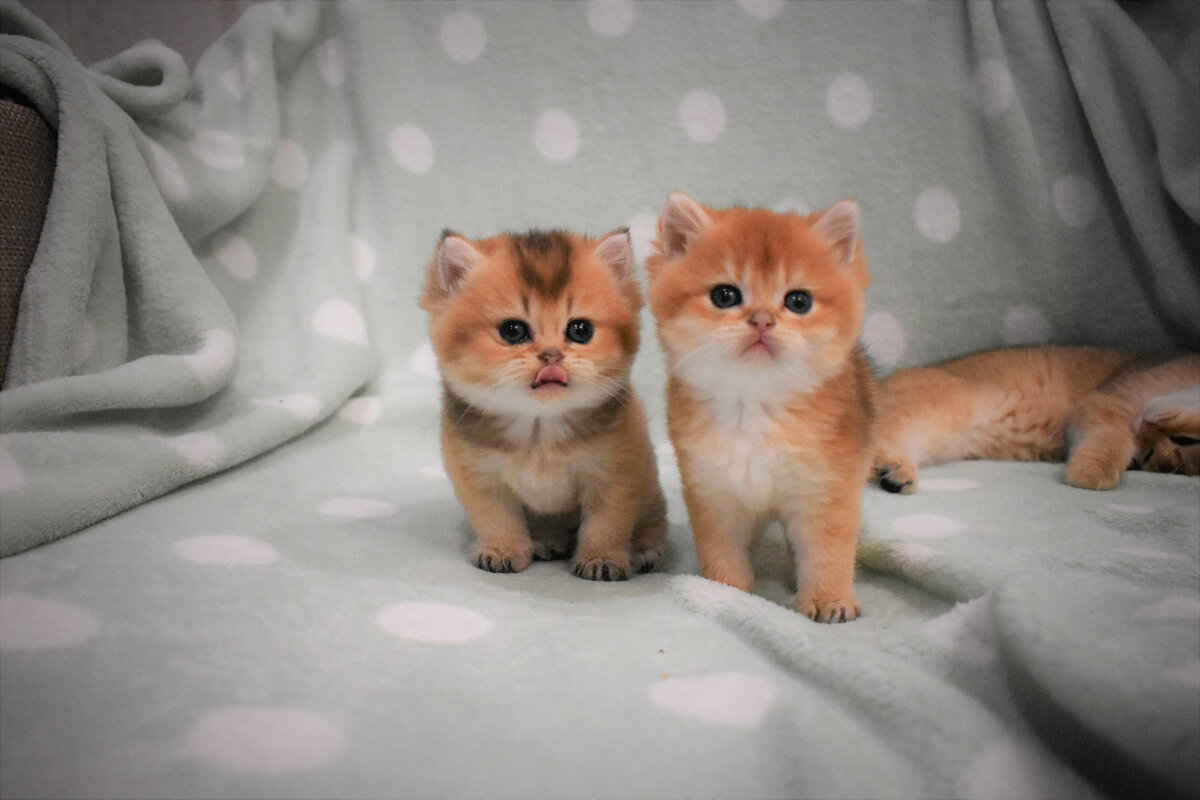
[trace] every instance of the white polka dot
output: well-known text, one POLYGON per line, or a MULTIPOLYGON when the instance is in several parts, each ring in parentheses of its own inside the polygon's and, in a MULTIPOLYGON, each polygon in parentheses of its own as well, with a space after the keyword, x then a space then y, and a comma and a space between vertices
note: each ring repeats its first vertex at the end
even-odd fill
POLYGON ((988 595, 968 602, 960 603, 946 613, 922 625, 924 633, 949 655, 957 659, 976 666, 982 666, 993 662, 997 656, 996 640, 992 614, 992 598, 988 595))
POLYGON ((389 138, 389 145, 392 156, 397 163, 414 174, 423 175, 432 168, 434 161, 434 152, 432 142, 422 129, 412 124, 402 124, 393 129, 389 138))
POLYGON ((978 481, 964 478, 922 478, 920 481, 920 491, 946 492, 953 492, 973 490, 979 487, 978 481))
POLYGON ((340 87, 344 84, 346 76, 346 50, 341 38, 331 37, 321 44, 317 51, 317 63, 318 69, 324 81, 330 86, 335 88, 340 87))
POLYGON ((442 23, 440 34, 441 43, 446 53, 455 61, 463 63, 473 61, 479 58, 485 50, 487 42, 487 32, 483 23, 477 15, 469 11, 458 11, 447 16, 442 23))
POLYGON ((243 99, 252 82, 259 72, 259 63, 256 57, 249 53, 244 53, 237 62, 228 68, 221 76, 221 84, 232 97, 239 100, 243 99))
POLYGON ((872 115, 873 98, 872 93, 864 78, 856 74, 846 73, 835 78, 827 89, 826 98, 826 111, 835 124, 843 128, 853 129, 862 126, 872 115))
POLYGON ((898 534, 911 537, 929 539, 944 538, 956 535, 966 529, 966 525, 961 521, 941 515, 929 513, 921 513, 911 515, 901 516, 892 520, 891 530, 898 534))
POLYGON ((375 423, 381 417, 383 406, 382 399, 377 396, 363 396, 349 399, 338 411, 339 418, 362 425, 369 425, 375 423))
POLYGON ((257 254, 248 240, 238 234, 223 234, 216 248, 215 254, 218 261, 227 272, 235 278, 242 281, 247 281, 255 277, 257 270, 257 254))
POLYGON ((281 396, 258 398, 252 398, 251 402, 257 405, 272 408, 276 408, 287 412, 301 420, 310 421, 315 419, 320 415, 321 407, 319 399, 315 395, 308 393, 296 393, 281 396))
POLYGON ((632 0, 589 0, 587 6, 587 19, 590 27, 597 34, 604 37, 613 38, 622 36, 630 30, 633 22, 634 12, 632 0))
POLYGON ((745 13, 754 18, 760 20, 767 20, 776 16, 783 7, 783 0, 738 0, 739 4, 745 13))
POLYGON ((1153 513, 1156 509, 1150 506, 1117 504, 1108 504, 1109 508, 1126 514, 1145 515, 1153 513))
POLYGON ((897 318, 888 312, 872 312, 863 323, 862 338, 866 345, 868 353, 880 363, 886 366, 895 366, 903 358, 906 348, 906 339, 903 326, 897 318))
POLYGON ((360 497, 335 497, 322 502, 318 507, 319 512, 327 515, 361 519, 381 518, 391 516, 397 512, 397 508, 394 504, 370 498, 360 497))
POLYGON ((227 171, 240 169, 245 163, 245 152, 241 141, 233 135, 225 131, 210 129, 198 130, 188 144, 189 150, 202 162, 212 168, 227 171))
POLYGON ((6 449, 0 448, 0 492, 11 492, 24 486, 26 481, 24 473, 17 461, 6 449))
POLYGON ((636 260, 640 262, 645 260, 653 251, 653 244, 657 237, 657 217, 652 213, 644 212, 635 215, 629 222, 630 237, 636 260))
POLYGON ((83 608, 63 602, 17 594, 9 596, 0 596, 0 650, 9 651, 37 650, 75 645, 86 640, 96 633, 99 626, 94 616, 83 608))
POLYGON ((283 139, 278 142, 270 172, 271 177, 277 184, 286 189, 297 189, 307 181, 309 170, 309 161, 306 153, 298 143, 291 139, 283 139))
POLYGON ((726 126, 726 119, 724 107, 720 98, 712 92, 704 89, 696 89, 686 93, 679 106, 679 121, 687 137, 694 142, 705 144, 714 142, 722 136, 726 126))
POLYGON ((967 768, 965 797, 969 800, 1011 800, 1015 798, 1077 798, 1081 800, 1098 797, 1091 787, 1041 752, 1023 744, 1010 740, 1005 740, 984 750, 967 768))
POLYGON ((1016 305, 1006 309, 1002 323, 1002 337, 1007 345, 1043 344, 1051 338, 1051 325, 1041 310, 1029 305, 1016 305))
POLYGON ((359 309, 348 301, 337 299, 333 299, 324 302, 317 308, 312 317, 312 326, 317 333, 333 338, 364 346, 368 344, 368 339, 365 321, 359 309))
POLYGON ((376 267, 376 256, 374 248, 365 240, 356 236, 349 236, 351 261, 356 279, 361 283, 367 283, 374 274, 376 267))
POLYGON ((1073 228, 1079 228, 1085 226, 1095 218, 1100 208, 1100 202, 1097 190, 1089 179, 1078 175, 1065 175, 1055 180, 1052 187, 1053 203, 1058 216, 1064 223, 1073 228))
POLYGON ((346 743, 342 729, 327 718, 311 712, 287 708, 233 707, 214 711, 204 715, 192 729, 189 739, 190 750, 197 756, 216 767, 236 773, 270 775, 308 770, 330 761, 345 749, 346 743))
POLYGON ((163 196, 166 200, 174 202, 182 202, 190 196, 190 186, 179 163, 173 155, 155 141, 147 139, 152 158, 152 165, 156 181, 163 196))
POLYGON ((1149 548, 1131 547, 1127 548, 1116 548, 1114 552, 1121 553, 1141 558, 1147 558, 1161 560, 1178 560, 1183 556, 1166 552, 1149 548))
POLYGON ((791 213, 806 216, 811 213, 810 207, 803 202, 795 198, 785 198, 775 205, 774 210, 776 213, 785 214, 791 213))
POLYGON ((420 473, 428 477, 445 480, 448 476, 441 461, 436 463, 425 465, 419 469, 420 473))
POLYGON ((198 432, 169 437, 161 437, 161 441, 169 446, 189 462, 196 466, 208 469, 214 468, 221 465, 226 460, 226 450, 222 441, 216 436, 210 433, 198 432))
POLYGON ((1166 620, 1175 619, 1200 619, 1200 597, 1177 595, 1166 598, 1159 602, 1143 608, 1136 612, 1135 616, 1144 619, 1166 620))
POLYGON ((73 367, 78 368, 83 366, 92 355, 98 342, 98 333, 94 324, 90 319, 84 318, 81 323, 79 335, 73 357, 73 367))
POLYGON ((212 389, 222 385, 229 376, 235 364, 237 356, 237 341, 230 331, 223 329, 214 329, 204 333, 204 340, 199 349, 194 353, 183 356, 184 360, 197 376, 205 387, 212 389))
POLYGON ((927 546, 919 542, 911 541, 900 541, 890 543, 890 549, 896 564, 903 569, 918 569, 924 567, 937 558, 945 554, 941 551, 927 546))
POLYGON ((424 377, 439 380, 441 376, 438 366, 438 362, 431 343, 425 341, 413 354, 410 359, 410 367, 418 374, 424 377))
POLYGON ((1014 84, 1009 70, 1004 62, 989 59, 981 61, 972 77, 971 85, 974 102, 986 117, 993 118, 1010 106, 1015 98, 1014 84))
POLYGON ((580 147, 580 136, 577 125, 573 117, 564 110, 552 109, 544 112, 536 121, 533 133, 534 144, 541 155, 552 161, 564 161, 574 156, 580 147))
POLYGON ((1194 85, 1200 85, 1200 29, 1196 29, 1188 36, 1183 45, 1178 59, 1179 71, 1187 81, 1194 85))
POLYGON ((237 535, 208 535, 188 538, 175 543, 173 550, 178 556, 193 563, 207 565, 261 565, 276 562, 279 556, 275 548, 263 540, 237 535))
POLYGON ((956 237, 960 228, 960 210, 956 197, 947 189, 940 187, 934 187, 924 191, 918 196, 914 206, 914 218, 918 229, 927 239, 940 244, 948 243, 956 237))
POLYGON ((746 727, 757 726, 773 705, 776 694, 776 686, 766 678, 739 672, 723 672, 704 676, 666 679, 652 685, 649 694, 651 702, 656 706, 677 715, 706 722, 746 727))
POLYGON ((1162 673, 1163 679, 1167 682, 1187 688, 1194 689, 1200 689, 1200 660, 1183 665, 1164 669, 1162 673))
POLYGON ((469 608, 450 604, 419 602, 406 602, 383 607, 376 616, 376 622, 383 631, 398 637, 430 644, 461 644, 481 638, 491 630, 493 625, 489 619, 469 608))

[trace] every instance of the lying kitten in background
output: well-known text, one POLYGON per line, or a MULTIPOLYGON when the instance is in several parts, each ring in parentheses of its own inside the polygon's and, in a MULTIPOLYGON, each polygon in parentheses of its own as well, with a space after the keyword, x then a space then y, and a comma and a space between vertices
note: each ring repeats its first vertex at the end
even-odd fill
POLYGON ((535 232, 472 241, 446 231, 429 265, 420 305, 430 313, 430 332, 443 380, 442 448, 446 470, 477 537, 474 559, 479 568, 495 572, 522 572, 533 559, 575 558, 574 574, 592 580, 625 580, 634 571, 649 571, 663 554, 668 522, 643 407, 630 386, 630 369, 639 344, 640 290, 632 273, 634 259, 627 230, 597 241, 561 231, 535 232))
POLYGON ((1200 355, 1159 357, 1088 347, 1042 346, 990 350, 934 365, 899 370, 881 383, 876 470, 884 490, 909 494, 917 488, 917 465, 964 459, 1055 461, 1067 458, 1066 481, 1075 487, 1111 490, 1127 468, 1200 475, 1200 355))
POLYGON ((668 366, 667 403, 669 433, 676 452, 702 575, 748 591, 754 582, 752 554, 767 524, 781 520, 797 578, 796 610, 822 623, 854 620, 861 611, 852 589, 856 546, 859 535, 861 493, 871 471, 872 414, 876 385, 869 365, 857 342, 865 308, 864 291, 870 280, 859 240, 860 218, 857 204, 846 200, 808 217, 747 208, 711 209, 680 193, 671 194, 659 219, 656 252, 647 259, 651 303, 668 366))

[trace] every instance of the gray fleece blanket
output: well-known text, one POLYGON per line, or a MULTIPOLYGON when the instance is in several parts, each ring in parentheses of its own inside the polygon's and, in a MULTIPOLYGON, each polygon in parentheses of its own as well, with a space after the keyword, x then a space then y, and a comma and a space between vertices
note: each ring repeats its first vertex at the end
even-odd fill
POLYGON ((989 346, 1045 342, 1200 349, 1200 11, 1194 4, 1087 2, 593 2, 257 4, 188 71, 176 53, 153 41, 89 67, 21 6, 0 4, 0 84, 27 96, 58 132, 58 164, 44 232, 26 287, 0 410, 0 787, 3 797, 1007 797, 1196 796, 1200 779, 1200 484, 1183 476, 1131 474, 1110 494, 1068 488, 1058 465, 961 463, 928 470, 911 498, 867 488, 858 582, 865 616, 850 625, 819 626, 793 613, 778 538, 763 547, 760 586, 750 595, 700 579, 663 418, 663 363, 647 316, 634 381, 649 408, 672 525, 664 570, 619 585, 586 583, 555 562, 515 575, 487 575, 467 563, 471 535, 442 470, 437 445, 439 378, 416 299, 425 262, 444 226, 474 236, 538 226, 598 233, 628 225, 642 259, 667 192, 680 188, 703 202, 817 210, 847 195, 859 200, 873 281, 864 338, 882 372, 989 346))

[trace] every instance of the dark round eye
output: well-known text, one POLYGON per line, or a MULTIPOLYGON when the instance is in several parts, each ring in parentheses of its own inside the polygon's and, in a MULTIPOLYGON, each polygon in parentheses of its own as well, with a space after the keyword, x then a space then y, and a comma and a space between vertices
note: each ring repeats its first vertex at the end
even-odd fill
POLYGON ((528 341, 532 338, 529 327, 525 322, 515 319, 509 319, 500 323, 497 329, 500 336, 507 343, 513 345, 528 341))
POLYGON ((787 309, 792 312, 799 315, 807 314, 813 308, 813 299, 810 293, 804 290, 794 290, 785 295, 784 304, 787 309))
POLYGON ((566 329, 566 337, 573 342, 580 344, 586 344, 594 337, 594 326, 591 321, 584 319, 576 319, 569 322, 566 329))
POLYGON ((1178 446, 1185 447, 1193 446, 1200 443, 1200 439, 1186 436, 1170 436, 1170 441, 1178 446))
POLYGON ((710 293, 710 297, 713 304, 718 308, 724 309, 739 305, 742 301, 742 296, 740 291, 737 287, 726 284, 722 284, 713 288, 710 293))

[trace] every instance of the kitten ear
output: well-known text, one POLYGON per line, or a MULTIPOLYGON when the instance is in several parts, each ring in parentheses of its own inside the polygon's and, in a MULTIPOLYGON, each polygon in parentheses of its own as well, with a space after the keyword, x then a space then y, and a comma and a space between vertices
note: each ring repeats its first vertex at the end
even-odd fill
POLYGON ((620 281, 624 281, 629 278, 632 273, 634 262, 634 257, 628 229, 622 229, 609 235, 598 244, 594 252, 599 259, 609 266, 620 281))
POLYGON ((712 222, 701 206, 683 192, 673 192, 669 197, 659 218, 658 248, 665 257, 670 258, 681 256, 712 222))
POLYGON ((448 293, 453 293, 473 268, 482 260, 483 256, 465 239, 450 231, 446 231, 436 253, 435 260, 438 285, 448 293))
POLYGON ((859 207, 854 200, 843 200, 826 209, 813 227, 831 241, 835 253, 843 265, 849 264, 855 256, 861 227, 861 217, 859 207))

